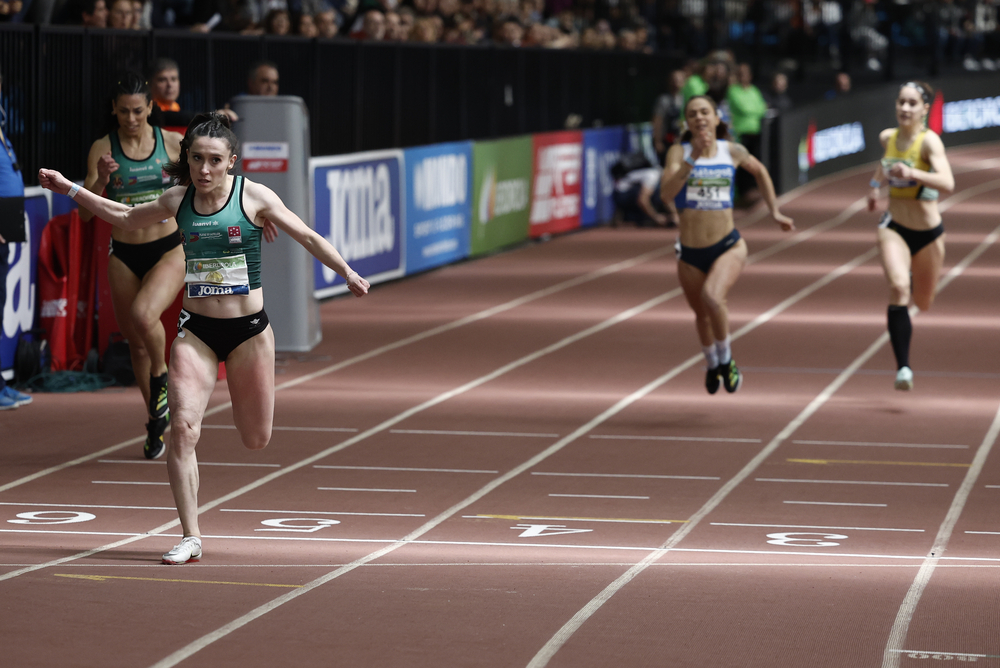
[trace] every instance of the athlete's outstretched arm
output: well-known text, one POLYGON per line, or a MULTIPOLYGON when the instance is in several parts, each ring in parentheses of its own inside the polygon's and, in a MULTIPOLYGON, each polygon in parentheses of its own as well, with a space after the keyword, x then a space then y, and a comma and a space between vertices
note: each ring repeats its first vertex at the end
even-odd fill
POLYGON ((173 187, 162 194, 157 200, 132 207, 112 201, 92 192, 86 188, 82 188, 70 181, 59 172, 42 168, 39 172, 39 182, 42 187, 59 194, 70 195, 83 207, 111 224, 124 229, 140 229, 174 216, 185 191, 183 187, 173 187))
POLYGON ((772 179, 763 164, 749 152, 746 148, 739 144, 733 144, 731 149, 734 160, 739 167, 744 169, 755 178, 759 190, 772 216, 784 231, 791 231, 795 229, 793 220, 780 212, 772 179))
POLYGON ((356 297, 367 295, 370 284, 355 271, 353 271, 337 250, 327 240, 305 224, 296 214, 289 210, 275 193, 264 185, 245 180, 244 192, 254 209, 256 218, 265 218, 277 227, 285 232, 321 262, 345 279, 348 287, 356 297))
POLYGON ((693 167, 683 159, 685 149, 679 144, 674 144, 668 150, 660 185, 661 197, 664 202, 673 200, 687 182, 693 167))

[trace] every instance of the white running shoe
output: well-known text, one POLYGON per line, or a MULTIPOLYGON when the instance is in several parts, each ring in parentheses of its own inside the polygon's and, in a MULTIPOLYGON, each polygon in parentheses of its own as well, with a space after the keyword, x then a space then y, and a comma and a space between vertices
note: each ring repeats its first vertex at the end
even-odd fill
POLYGON ((913 381, 913 372, 909 367, 905 366, 898 370, 895 381, 895 389, 898 390, 907 391, 912 390, 914 384, 913 381))
POLYGON ((200 538, 195 536, 188 536, 183 538, 179 544, 175 546, 168 552, 162 555, 162 563, 170 565, 177 565, 186 563, 199 561, 202 554, 202 547, 200 538))

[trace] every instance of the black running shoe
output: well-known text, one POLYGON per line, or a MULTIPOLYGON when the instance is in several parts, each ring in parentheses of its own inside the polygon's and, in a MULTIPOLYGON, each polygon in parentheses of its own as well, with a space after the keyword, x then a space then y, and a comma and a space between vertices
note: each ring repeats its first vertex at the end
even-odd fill
POLYGON ((144 455, 146 459, 153 460, 159 458, 165 450, 164 433, 169 421, 169 417, 165 416, 160 418, 150 420, 147 424, 147 437, 144 444, 144 455))
POLYGON ((162 418, 166 416, 168 412, 167 385, 168 374, 165 373, 159 376, 150 376, 150 396, 149 415, 153 418, 162 418))
POLYGON ((742 375, 734 361, 730 360, 728 363, 720 365, 719 370, 724 385, 727 392, 734 393, 739 389, 742 383, 742 375))
POLYGON ((710 368, 706 370, 705 386, 709 394, 715 394, 718 390, 720 386, 720 377, 722 365, 710 368))

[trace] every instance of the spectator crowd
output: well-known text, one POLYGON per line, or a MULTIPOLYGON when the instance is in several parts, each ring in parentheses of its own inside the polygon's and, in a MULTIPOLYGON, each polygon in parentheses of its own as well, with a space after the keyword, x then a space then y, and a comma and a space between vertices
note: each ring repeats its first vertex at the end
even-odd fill
POLYGON ((703 58, 715 45, 755 42, 791 59, 828 58, 836 69, 847 51, 863 52, 868 69, 881 70, 891 39, 901 46, 933 49, 938 57, 969 70, 994 70, 1000 67, 1000 33, 997 20, 999 0, 12 0, 0 0, 0 19, 127 29, 178 28, 193 30, 331 38, 337 36, 364 40, 434 42, 471 45, 484 43, 552 48, 612 49, 703 58))

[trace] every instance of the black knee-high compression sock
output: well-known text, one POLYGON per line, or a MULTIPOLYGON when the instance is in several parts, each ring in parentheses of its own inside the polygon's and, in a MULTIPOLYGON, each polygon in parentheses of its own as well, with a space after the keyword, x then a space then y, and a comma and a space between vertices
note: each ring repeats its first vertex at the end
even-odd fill
POLYGON ((888 310, 888 329, 893 350, 897 363, 897 369, 909 365, 909 351, 912 332, 912 326, 907 306, 889 305, 888 310))

